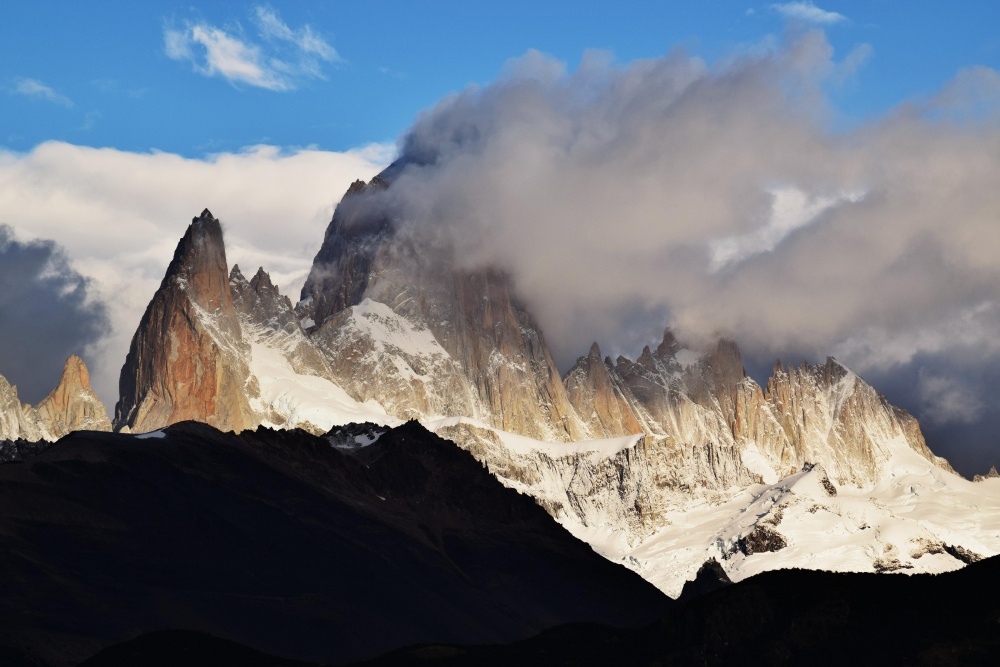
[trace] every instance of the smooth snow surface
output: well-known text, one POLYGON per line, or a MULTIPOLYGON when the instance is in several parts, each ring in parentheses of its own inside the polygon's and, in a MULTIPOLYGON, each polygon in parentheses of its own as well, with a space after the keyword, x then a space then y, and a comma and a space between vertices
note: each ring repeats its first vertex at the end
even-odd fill
MULTIPOLYGON (((323 430, 328 430, 335 426, 355 422, 370 422, 390 426, 400 425, 402 421, 388 415, 376 401, 358 402, 337 385, 324 378, 296 373, 281 351, 254 341, 251 345, 252 355, 250 366, 260 385, 260 398, 253 407, 264 413, 275 412, 288 421, 280 426, 290 428, 300 424, 311 424, 323 430)), ((261 425, 275 427, 271 422, 261 425)))
POLYGON ((464 424, 494 433, 507 449, 518 454, 530 456, 541 453, 554 458, 576 455, 588 455, 594 463, 615 456, 620 452, 633 446, 642 439, 643 435, 638 434, 614 438, 600 439, 586 441, 553 443, 542 441, 501 430, 474 419, 463 417, 453 417, 422 422, 425 428, 435 433, 447 427, 452 427, 464 424))

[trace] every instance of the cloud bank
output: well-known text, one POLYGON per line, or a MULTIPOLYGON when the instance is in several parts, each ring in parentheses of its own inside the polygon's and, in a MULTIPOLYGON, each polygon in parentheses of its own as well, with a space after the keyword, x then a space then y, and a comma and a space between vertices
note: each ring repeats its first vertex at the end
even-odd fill
POLYGON ((835 115, 825 91, 844 69, 821 30, 801 33, 777 47, 710 65, 682 53, 616 66, 603 54, 588 54, 575 72, 535 52, 513 63, 497 82, 446 98, 417 120, 400 144, 405 167, 383 198, 401 225, 452 239, 461 259, 470 265, 495 264, 508 270, 537 315, 563 369, 596 338, 605 349, 633 355, 667 323, 690 341, 706 341, 720 335, 736 338, 752 358, 821 359, 832 353, 865 375, 922 361, 935 369, 917 377, 916 407, 938 422, 975 419, 985 414, 985 403, 939 400, 943 391, 960 398, 964 377, 945 362, 962 349, 974 347, 983 358, 1000 358, 1000 188, 1000 121, 994 70, 966 70, 935 97, 912 101, 851 131, 833 131, 835 115))
MULTIPOLYGON (((0 223, 14 227, 20 239, 57 239, 66 252, 63 256, 50 244, 27 244, 27 248, 48 248, 59 276, 83 275, 89 283, 60 278, 51 289, 62 294, 64 285, 79 285, 81 303, 102 302, 111 327, 103 337, 77 335, 99 396, 110 408, 118 398, 118 375, 137 324, 161 280, 178 241, 193 216, 208 207, 223 224, 229 261, 252 273, 263 265, 283 292, 295 300, 331 217, 334 205, 355 178, 370 178, 388 163, 393 148, 377 145, 341 153, 313 150, 286 152, 265 145, 195 160, 168 153, 134 153, 49 142, 25 154, 0 151, 0 223)), ((51 317, 36 317, 30 298, 0 313, 0 326, 27 327, 51 323, 51 317)), ((61 369, 70 346, 39 336, 31 359, 49 359, 61 369)), ((20 386, 26 382, 15 368, 16 351, 0 358, 0 373, 20 386)), ((41 385, 50 391, 59 375, 38 378, 41 385)), ((12 270, 3 258, 0 280, 12 270)), ((63 309, 80 315, 70 299, 63 309)), ((55 309, 52 299, 37 301, 55 309)), ((19 269, 11 277, 32 275, 19 269)))
POLYGON ((40 240, 25 242, 16 239, 11 227, 0 224, 0 364, 0 374, 17 387, 22 402, 36 403, 55 388, 67 357, 72 354, 86 354, 108 332, 108 320, 104 303, 93 298, 93 285, 72 268, 62 248, 52 241, 40 240))
POLYGON ((259 40, 255 41, 248 37, 239 24, 228 30, 200 21, 187 21, 179 28, 170 25, 164 29, 164 49, 167 56, 175 60, 192 62, 196 72, 209 77, 219 76, 234 84, 243 84, 275 91, 293 90, 304 79, 324 79, 322 64, 339 62, 341 58, 335 49, 308 25, 294 30, 283 22, 276 11, 268 6, 257 6, 254 11, 253 22, 257 29, 259 40))

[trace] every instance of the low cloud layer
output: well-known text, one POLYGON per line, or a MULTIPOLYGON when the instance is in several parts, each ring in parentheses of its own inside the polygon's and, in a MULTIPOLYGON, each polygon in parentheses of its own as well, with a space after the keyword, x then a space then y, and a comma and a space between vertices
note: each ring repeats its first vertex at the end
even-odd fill
POLYGON ((62 248, 52 241, 37 240, 26 242, 17 239, 11 227, 0 224, 0 356, 0 374, 17 387, 22 402, 36 403, 55 388, 67 357, 72 354, 86 354, 108 332, 108 320, 104 304, 94 298, 93 286, 70 265, 62 248))
MULTIPOLYGON (((99 396, 111 408, 118 397, 118 376, 133 334, 145 308, 159 284, 176 245, 191 220, 207 207, 223 222, 229 263, 239 263, 248 275, 263 265, 284 293, 296 298, 332 214, 334 205, 354 179, 371 177, 387 164, 392 148, 378 145, 342 153, 308 150, 285 153, 266 145, 198 160, 165 153, 143 154, 49 142, 26 154, 0 152, 0 223, 13 226, 19 239, 56 239, 65 250, 59 275, 83 274, 90 282, 85 288, 87 299, 103 302, 112 328, 100 339, 76 336, 87 345, 84 356, 99 396)), ((37 316, 29 299, 0 313, 0 326, 28 330, 37 316)), ((32 359, 50 359, 61 368, 70 347, 41 336, 35 338, 32 359)), ((16 369, 16 352, 0 358, 0 373, 20 386, 35 380, 16 369)), ((58 377, 47 373, 39 373, 37 382, 49 391, 58 377)), ((41 317, 38 324, 50 324, 52 319, 41 317)), ((0 271, 11 272, 6 259, 0 271)), ((30 248, 51 248, 43 243, 30 248)), ((52 248, 51 256, 63 257, 52 248)))
POLYGON ((324 79, 322 64, 339 62, 341 58, 335 49, 307 24, 297 29, 290 28, 274 9, 264 4, 255 8, 251 19, 257 33, 256 39, 247 35, 238 23, 231 27, 220 28, 203 21, 185 21, 182 26, 167 26, 164 31, 164 47, 166 55, 172 59, 191 62, 196 72, 209 77, 219 76, 233 83, 278 91, 293 90, 304 79, 324 79))
MULTIPOLYGON (((451 238, 468 265, 495 264, 508 269, 539 318, 564 368, 595 339, 611 351, 637 355, 637 339, 652 340, 665 324, 692 341, 734 336, 754 359, 803 356, 820 361, 831 352, 864 375, 904 368, 931 354, 939 362, 967 348, 988 359, 1000 358, 1000 188, 1000 74, 984 68, 963 71, 936 96, 908 102, 882 117, 848 131, 834 131, 836 116, 826 94, 856 57, 837 60, 822 31, 808 31, 778 46, 708 65, 681 52, 618 67, 604 54, 588 54, 576 71, 534 52, 512 63, 497 82, 450 97, 419 118, 400 145, 406 167, 384 197, 402 225, 451 238)), ((917 377, 924 417, 938 423, 975 421, 986 414, 987 401, 974 402, 962 368, 940 363, 917 377)))

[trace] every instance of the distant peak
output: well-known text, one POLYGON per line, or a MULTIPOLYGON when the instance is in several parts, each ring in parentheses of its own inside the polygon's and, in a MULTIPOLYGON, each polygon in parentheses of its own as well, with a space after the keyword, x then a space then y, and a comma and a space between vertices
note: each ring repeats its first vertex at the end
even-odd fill
POLYGON ((69 356, 64 366, 62 377, 60 383, 69 383, 76 386, 87 388, 90 386, 89 381, 89 371, 84 361, 77 355, 74 354, 69 356))
POLYGON ((274 286, 270 278, 269 274, 265 271, 263 267, 259 267, 253 278, 251 279, 250 283, 254 290, 258 292, 262 290, 274 290, 274 286))
POLYGON ((603 356, 600 348, 597 342, 595 341, 590 348, 588 356, 594 359, 600 360, 603 356))
POLYGON ((366 183, 362 180, 359 179, 352 182, 345 194, 344 198, 354 195, 359 194, 364 191, 366 187, 366 183))
POLYGON ((192 219, 192 224, 207 220, 215 220, 214 216, 211 214, 210 210, 206 208, 199 216, 192 219))
POLYGON ((230 281, 244 281, 246 280, 241 271, 238 264, 234 264, 230 272, 229 277, 230 281))

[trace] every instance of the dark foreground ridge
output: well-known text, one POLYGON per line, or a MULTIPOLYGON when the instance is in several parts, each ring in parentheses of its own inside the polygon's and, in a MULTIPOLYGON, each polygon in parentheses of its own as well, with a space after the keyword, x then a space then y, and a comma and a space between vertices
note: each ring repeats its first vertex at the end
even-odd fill
POLYGON ((938 575, 887 575, 794 570, 772 570, 674 607, 660 621, 641 629, 618 629, 592 624, 567 625, 514 644, 472 647, 424 646, 401 650, 362 664, 367 667, 432 666, 439 667, 522 665, 741 665, 996 665, 1000 649, 1000 557, 989 558, 954 572, 938 575))
MULTIPOLYGON (((456 646, 424 645, 399 650, 357 666, 374 667, 568 666, 761 665, 995 665, 1000 647, 1000 603, 995 592, 1000 589, 1000 557, 993 557, 951 574, 906 576, 802 571, 771 571, 673 607, 660 621, 640 629, 619 629, 597 624, 571 624, 548 630, 527 640, 505 645, 456 646)), ((155 667, 193 663, 193 657, 214 664, 308 667, 305 663, 292 663, 253 654, 243 647, 195 633, 178 631, 150 634, 107 650, 86 663, 84 667, 127 667, 138 664, 155 667)))
POLYGON ((562 624, 582 621, 636 628, 660 616, 671 601, 637 575, 600 557, 557 525, 533 500, 503 487, 470 455, 413 423, 388 431, 367 447, 343 449, 301 431, 269 431, 224 434, 206 425, 188 422, 166 428, 163 438, 79 431, 25 460, 0 466, 0 664, 75 665, 111 646, 137 638, 141 647, 164 642, 217 656, 245 649, 313 663, 340 663, 370 658, 407 645, 433 643, 506 643, 562 624))

